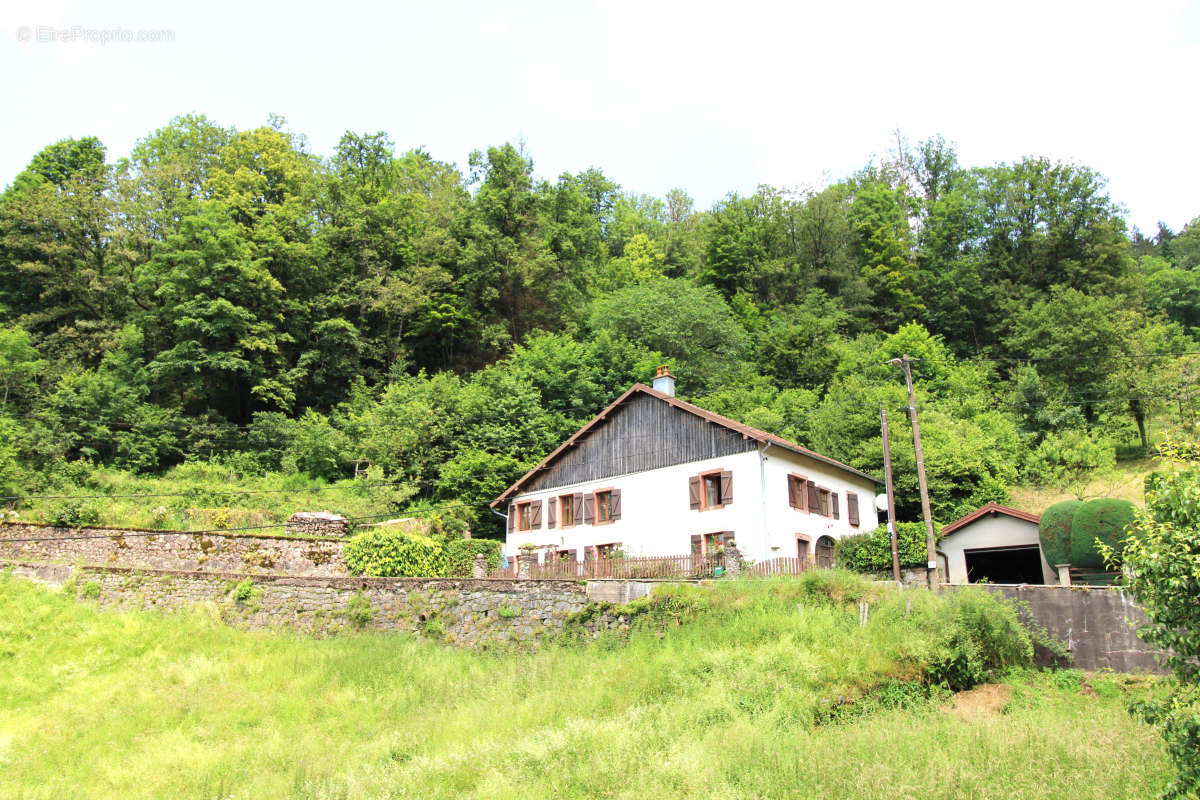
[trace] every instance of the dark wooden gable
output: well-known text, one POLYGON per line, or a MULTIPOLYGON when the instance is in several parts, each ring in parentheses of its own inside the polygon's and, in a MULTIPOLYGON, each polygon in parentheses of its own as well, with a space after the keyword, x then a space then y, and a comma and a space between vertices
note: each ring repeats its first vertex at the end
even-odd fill
POLYGON ((592 430, 545 465, 545 469, 522 487, 521 492, 529 492, 586 481, 590 481, 753 450, 758 444, 755 440, 735 431, 673 406, 648 394, 639 392, 631 395, 592 430))

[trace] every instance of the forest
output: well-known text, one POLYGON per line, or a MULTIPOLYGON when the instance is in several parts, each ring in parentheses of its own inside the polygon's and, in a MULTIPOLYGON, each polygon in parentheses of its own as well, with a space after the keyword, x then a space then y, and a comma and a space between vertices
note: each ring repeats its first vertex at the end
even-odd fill
POLYGON ((241 131, 193 114, 146 135, 125 158, 112 159, 97 138, 64 139, 39 151, 0 196, 0 490, 18 511, 22 496, 88 486, 88 474, 103 469, 152 480, 190 463, 215 464, 237 476, 295 475, 320 484, 364 477, 389 486, 383 511, 449 509, 481 535, 500 535, 500 522, 485 505, 632 383, 670 364, 683 398, 881 475, 880 407, 890 414, 900 519, 920 514, 903 375, 888 359, 912 357, 934 516, 943 523, 990 500, 1004 502, 1013 484, 1066 484, 1147 450, 1163 436, 1196 440, 1200 393, 1200 217, 1177 232, 1162 224, 1150 234, 1129 228, 1102 175, 1084 165, 1035 157, 970 169, 959 163, 954 144, 939 136, 913 143, 899 136, 892 152, 823 187, 761 187, 700 209, 683 189, 658 197, 627 191, 596 167, 547 179, 521 143, 473 151, 464 170, 421 149, 402 151, 383 133, 345 133, 332 155, 321 156, 281 118, 241 131))

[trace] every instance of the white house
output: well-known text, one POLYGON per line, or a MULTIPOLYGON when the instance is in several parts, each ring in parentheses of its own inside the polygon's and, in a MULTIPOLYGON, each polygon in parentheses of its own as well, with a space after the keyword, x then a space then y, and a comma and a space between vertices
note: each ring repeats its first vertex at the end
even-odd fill
POLYGON ((707 552, 732 538, 746 558, 758 561, 781 557, 815 556, 818 563, 831 564, 834 540, 849 534, 874 529, 878 523, 874 500, 879 481, 867 474, 804 447, 677 399, 674 377, 661 367, 652 387, 635 384, 495 500, 491 507, 507 511, 506 555, 515 556, 523 543, 537 545, 541 554, 586 561, 619 550, 629 556, 665 556, 707 552))
POLYGON ((938 546, 938 553, 951 584, 973 583, 985 579, 991 583, 1020 584, 1057 584, 1056 574, 1041 551, 1039 533, 1040 516, 990 502, 976 511, 944 527, 938 546))

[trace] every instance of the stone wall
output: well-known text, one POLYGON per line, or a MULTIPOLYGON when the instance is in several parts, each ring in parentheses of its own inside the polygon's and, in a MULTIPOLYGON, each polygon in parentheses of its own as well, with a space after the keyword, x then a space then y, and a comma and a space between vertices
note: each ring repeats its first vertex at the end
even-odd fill
POLYGON ((325 511, 320 512, 297 512, 287 519, 285 529, 287 534, 293 536, 299 536, 325 538, 344 537, 349 533, 349 525, 345 517, 325 511))
POLYGON ((0 558, 25 561, 45 561, 189 571, 280 573, 290 575, 347 576, 341 540, 226 533, 194 533, 102 528, 64 528, 23 523, 0 523, 0 558))
MULTIPOLYGON (((1144 613, 1123 589, 1098 587, 982 584, 973 584, 972 587, 986 589, 1025 604, 1031 617, 1052 636, 1067 645, 1072 654, 1074 667, 1086 670, 1111 669, 1118 672, 1164 672, 1155 659, 1157 651, 1137 637, 1135 629, 1146 621, 1144 613)), ((952 585, 951 590, 966 588, 952 585)))
MULTIPOLYGON (((590 603, 586 584, 574 581, 325 577, 201 573, 112 567, 76 567, 25 562, 8 564, 17 574, 57 585, 69 584, 78 597, 95 601, 102 605, 172 611, 200 605, 215 608, 227 622, 254 628, 293 628, 320 634, 350 629, 407 631, 445 642, 464 645, 529 643, 562 629, 567 618, 590 603)), ((627 619, 601 615, 586 626, 597 636, 602 629, 627 629, 627 619)))

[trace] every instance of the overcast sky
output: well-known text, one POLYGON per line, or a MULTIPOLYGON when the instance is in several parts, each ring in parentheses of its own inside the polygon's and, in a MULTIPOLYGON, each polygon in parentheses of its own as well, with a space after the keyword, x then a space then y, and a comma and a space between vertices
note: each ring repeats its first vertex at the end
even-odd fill
POLYGON ((400 149, 419 146, 464 168, 469 150, 523 138, 541 177, 597 166, 626 189, 657 194, 681 186, 704 208, 730 191, 751 192, 756 185, 809 186, 845 176, 889 149, 896 128, 914 141, 939 133, 958 145, 961 163, 979 166, 1035 154, 1083 163, 1107 176, 1112 197, 1129 209, 1129 221, 1150 233, 1160 218, 1177 230, 1200 213, 1196 86, 1200 63, 1200 0, 947 2, 735 3, 577 2, 274 3, 249 1, 188 3, 6 0, 0 14, 0 65, 7 108, 0 131, 0 185, 8 184, 41 147, 65 137, 97 135, 117 159, 136 141, 181 113, 199 112, 224 125, 251 128, 280 113, 319 155, 329 155, 343 131, 387 131, 400 149), (168 31, 173 41, 159 43, 62 41, 72 30, 168 31))

